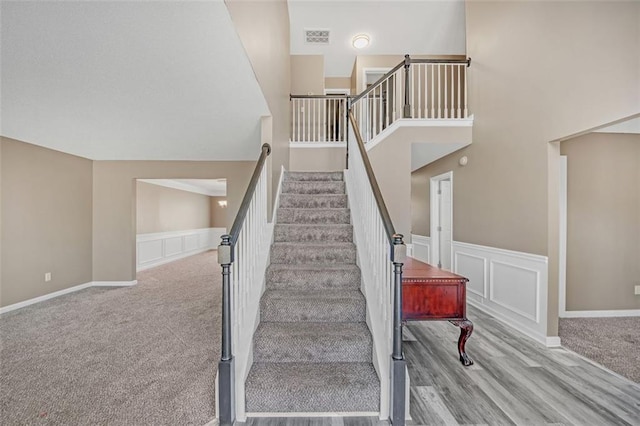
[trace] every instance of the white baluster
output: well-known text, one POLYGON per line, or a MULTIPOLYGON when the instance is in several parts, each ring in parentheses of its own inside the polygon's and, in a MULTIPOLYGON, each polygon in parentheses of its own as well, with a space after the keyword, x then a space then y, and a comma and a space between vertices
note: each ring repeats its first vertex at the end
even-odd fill
POLYGON ((416 109, 417 111, 417 116, 413 118, 421 118, 422 116, 422 111, 421 92, 422 94, 421 87, 421 82, 422 64, 413 64, 412 67, 416 67, 417 75, 417 102, 418 104, 416 109))
POLYGON ((448 118, 448 75, 447 71, 448 67, 445 63, 443 72, 444 76, 444 118, 448 118))
POLYGON ((438 113, 437 118, 442 118, 441 109, 441 64, 437 64, 438 70, 438 113))
POLYGON ((429 66, 431 70, 431 118, 435 118, 436 117, 435 110, 435 73, 434 66, 433 64, 429 64, 429 66))
POLYGON ((463 68, 464 72, 464 110, 463 117, 467 119, 468 114, 467 103, 467 86, 468 88, 467 81, 467 70, 466 66, 463 68))
POLYGON ((458 64, 457 67, 457 115, 456 113, 457 118, 461 118, 461 89, 462 91, 461 82, 461 71, 462 69, 460 64, 458 64))

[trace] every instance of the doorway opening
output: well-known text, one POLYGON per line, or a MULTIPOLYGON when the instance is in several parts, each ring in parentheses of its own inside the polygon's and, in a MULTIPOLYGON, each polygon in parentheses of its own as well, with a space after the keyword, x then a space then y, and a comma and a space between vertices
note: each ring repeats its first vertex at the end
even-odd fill
POLYGON ((430 227, 432 262, 442 269, 452 270, 453 244, 453 172, 452 171, 430 178, 430 227))

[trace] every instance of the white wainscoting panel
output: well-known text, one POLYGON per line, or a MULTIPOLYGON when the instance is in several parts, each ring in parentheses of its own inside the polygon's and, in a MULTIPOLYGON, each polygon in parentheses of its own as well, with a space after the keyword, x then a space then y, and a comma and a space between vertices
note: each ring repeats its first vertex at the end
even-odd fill
POLYGON ((465 276, 470 280, 467 285, 467 291, 468 297, 475 295, 478 301, 487 297, 487 288, 488 276, 487 259, 484 257, 460 251, 456 252, 454 250, 454 257, 453 264, 457 266, 458 270, 465 270, 465 276))
POLYGON ((459 242, 453 242, 454 258, 454 272, 469 278, 467 298, 468 302, 543 344, 548 345, 547 328, 548 258, 543 256, 459 242))
MULTIPOLYGON (((467 291, 467 299, 468 303, 488 313, 519 331, 547 346, 554 346, 557 339, 547 337, 548 260, 546 256, 537 255, 454 241, 453 246, 453 271, 468 278, 467 291)), ((429 263, 428 256, 429 238, 412 234, 413 250, 413 257, 429 263)))
POLYGON ((426 263, 430 263, 430 237, 412 234, 412 250, 411 257, 412 257, 426 263))
POLYGON ((138 234, 136 244, 137 257, 136 270, 140 271, 212 249, 215 249, 220 241, 220 237, 226 233, 226 228, 203 228, 201 229, 143 234, 138 234))

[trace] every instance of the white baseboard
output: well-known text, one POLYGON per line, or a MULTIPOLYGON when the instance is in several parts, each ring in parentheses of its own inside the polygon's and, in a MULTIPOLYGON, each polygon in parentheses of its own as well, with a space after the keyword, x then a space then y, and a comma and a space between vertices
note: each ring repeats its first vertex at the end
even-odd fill
POLYGON ((604 310, 582 311, 565 311, 559 316, 562 318, 593 318, 616 317, 631 317, 640 316, 640 309, 636 309, 634 310, 604 310))
POLYGON ((123 287, 137 285, 137 280, 132 281, 94 281, 67 288, 34 298, 30 299, 0 308, 0 314, 8 312, 41 302, 84 289, 92 287, 123 287))
POLYGON ((548 347, 560 347, 561 345, 561 338, 557 336, 553 336, 555 337, 546 337, 546 340, 545 345, 548 347))
POLYGON ((96 287, 120 287, 133 286, 137 284, 138 283, 137 279, 132 281, 93 281, 91 286, 96 287))

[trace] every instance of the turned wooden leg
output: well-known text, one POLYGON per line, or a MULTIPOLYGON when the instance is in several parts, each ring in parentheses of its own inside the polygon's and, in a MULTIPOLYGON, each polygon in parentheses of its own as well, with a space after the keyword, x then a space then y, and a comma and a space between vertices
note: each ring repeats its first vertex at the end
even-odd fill
POLYGON ((464 366, 469 366, 473 364, 473 362, 468 356, 465 351, 465 346, 466 342, 471 335, 473 331, 473 323, 466 318, 462 320, 449 321, 453 324, 457 326, 461 329, 460 335, 458 341, 458 348, 459 356, 460 360, 464 366))

